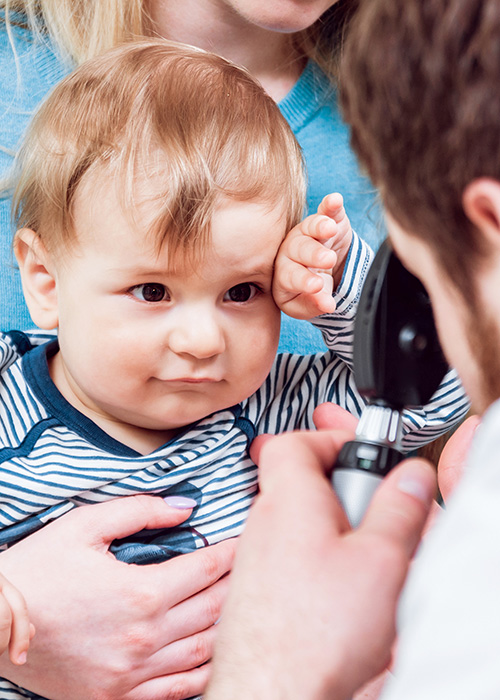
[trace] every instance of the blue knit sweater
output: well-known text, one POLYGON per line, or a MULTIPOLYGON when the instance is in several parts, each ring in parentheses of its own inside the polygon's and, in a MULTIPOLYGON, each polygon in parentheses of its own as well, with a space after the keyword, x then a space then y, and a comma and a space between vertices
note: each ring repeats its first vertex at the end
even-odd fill
MULTIPOLYGON (((375 203, 375 193, 368 180, 361 176, 354 156, 349 146, 349 133, 339 114, 336 92, 320 69, 310 61, 295 86, 279 105, 283 114, 290 124, 303 150, 308 172, 308 211, 314 212, 324 195, 337 190, 344 196, 346 209, 356 231, 375 248, 382 237, 379 224, 379 211, 375 203)), ((64 63, 49 42, 35 41, 29 31, 20 27, 12 27, 12 36, 15 49, 14 54, 4 23, 0 23, 0 178, 4 178, 11 167, 15 153, 33 111, 51 88, 71 70, 71 66, 64 63)), ((26 329, 33 326, 23 299, 19 275, 16 271, 11 250, 12 228, 10 220, 10 197, 5 195, 0 200, 0 330, 6 331, 16 327, 26 329)), ((309 322, 293 320, 283 315, 280 350, 288 352, 314 352, 325 348, 321 335, 309 322)))

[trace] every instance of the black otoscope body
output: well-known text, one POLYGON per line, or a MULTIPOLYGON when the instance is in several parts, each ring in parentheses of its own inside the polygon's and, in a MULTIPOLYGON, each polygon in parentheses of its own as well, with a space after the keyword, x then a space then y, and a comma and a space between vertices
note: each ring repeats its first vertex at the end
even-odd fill
POLYGON ((332 476, 332 483, 353 527, 358 525, 375 490, 383 478, 403 457, 401 446, 403 428, 402 417, 403 408, 426 404, 435 392, 448 368, 440 347, 429 298, 421 282, 405 268, 394 254, 389 243, 385 241, 380 248, 367 275, 361 294, 354 329, 354 375, 358 390, 369 402, 362 412, 354 441, 345 444, 338 457, 332 476))

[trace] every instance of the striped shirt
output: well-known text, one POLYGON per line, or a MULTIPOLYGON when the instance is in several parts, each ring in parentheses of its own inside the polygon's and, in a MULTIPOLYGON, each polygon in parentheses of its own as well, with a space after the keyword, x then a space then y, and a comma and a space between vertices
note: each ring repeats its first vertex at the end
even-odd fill
MULTIPOLYGON (((124 562, 154 563, 240 534, 249 508, 257 489, 257 470, 247 451, 255 435, 313 428, 312 412, 320 402, 333 401, 358 417, 364 404, 355 386, 351 369, 353 322, 361 287, 372 257, 369 247, 355 236, 340 286, 335 295, 337 306, 335 313, 312 320, 321 329, 328 347, 327 353, 304 356, 279 354, 263 386, 244 402, 208 416, 147 456, 115 440, 69 404, 58 391, 49 375, 47 358, 58 350, 56 337, 41 333, 12 332, 0 335, 0 546, 6 547, 77 506, 135 494, 181 495, 194 498, 198 504, 187 522, 168 530, 143 532, 112 544, 113 553, 124 562)), ((450 371, 429 405, 404 413, 404 447, 408 450, 430 441, 449 428, 467 412, 468 403, 454 373, 450 371)), ((1 699, 40 697, 0 680, 1 699)))

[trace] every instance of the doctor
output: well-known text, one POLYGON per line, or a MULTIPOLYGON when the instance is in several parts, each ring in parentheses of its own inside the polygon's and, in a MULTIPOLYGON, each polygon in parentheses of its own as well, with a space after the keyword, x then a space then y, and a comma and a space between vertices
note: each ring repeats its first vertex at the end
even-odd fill
POLYGON ((390 239, 403 263, 423 282, 431 298, 441 342, 450 363, 456 367, 477 411, 484 415, 478 430, 474 421, 464 424, 457 438, 466 444, 474 431, 464 475, 423 546, 411 571, 401 600, 400 593, 431 504, 435 481, 431 467, 420 460, 408 460, 393 471, 380 488, 359 530, 351 533, 325 476, 347 434, 336 431, 286 435, 267 442, 260 452, 261 490, 239 547, 215 655, 214 672, 206 700, 250 699, 345 700, 390 661, 398 607, 398 644, 394 676, 384 689, 383 700, 488 700, 500 697, 498 662, 500 638, 500 239, 500 19, 497 0, 362 0, 358 18, 349 34, 344 55, 342 80, 345 115, 352 128, 352 144, 385 202, 390 239))

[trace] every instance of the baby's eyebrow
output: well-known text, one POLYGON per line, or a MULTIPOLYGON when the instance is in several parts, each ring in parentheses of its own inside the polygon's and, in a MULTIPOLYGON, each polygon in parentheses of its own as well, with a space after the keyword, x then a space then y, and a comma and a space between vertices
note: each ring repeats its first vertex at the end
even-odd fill
POLYGON ((108 267, 108 273, 116 273, 131 274, 138 276, 164 275, 169 273, 169 269, 164 266, 146 266, 138 267, 132 260, 130 265, 125 264, 114 267, 108 267))
POLYGON ((268 266, 254 269, 248 273, 249 276, 262 277, 267 277, 273 275, 274 265, 270 265, 268 266))
POLYGON ((245 276, 252 277, 252 276, 261 277, 269 276, 273 274, 274 268, 274 259, 272 262, 261 265, 254 267, 250 267, 246 268, 242 266, 240 273, 245 276))

